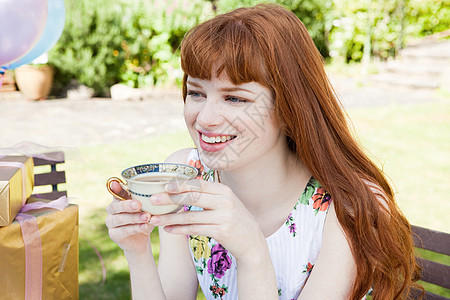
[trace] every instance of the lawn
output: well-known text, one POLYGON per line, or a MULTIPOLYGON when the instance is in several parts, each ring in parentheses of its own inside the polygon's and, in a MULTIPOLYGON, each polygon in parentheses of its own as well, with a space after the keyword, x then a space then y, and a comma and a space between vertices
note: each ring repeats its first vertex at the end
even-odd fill
MULTIPOLYGON (((448 177, 450 179, 450 138, 450 104, 448 100, 436 103, 359 108, 348 111, 361 142, 392 180, 396 190, 398 202, 406 217, 414 224, 448 232, 450 228, 450 222, 447 214, 450 210, 448 177)), ((129 276, 126 263, 121 250, 109 239, 104 220, 106 216, 105 209, 111 198, 105 187, 107 177, 120 175, 120 171, 129 166, 142 163, 162 161, 167 155, 179 148, 193 146, 187 132, 178 132, 136 141, 131 141, 105 145, 85 147, 78 150, 82 158, 67 161, 66 166, 68 192, 72 202, 80 205, 80 299, 130 299, 129 276)), ((156 258, 159 253, 156 242, 154 251, 156 258)), ((157 231, 152 234, 157 238, 157 231)))

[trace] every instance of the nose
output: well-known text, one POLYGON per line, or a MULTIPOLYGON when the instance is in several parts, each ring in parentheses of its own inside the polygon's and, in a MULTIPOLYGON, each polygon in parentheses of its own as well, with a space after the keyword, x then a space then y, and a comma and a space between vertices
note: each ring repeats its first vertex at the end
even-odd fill
POLYGON ((196 120, 198 124, 199 125, 204 128, 212 127, 220 125, 223 121, 223 118, 221 106, 216 99, 207 99, 203 104, 197 116, 196 120))

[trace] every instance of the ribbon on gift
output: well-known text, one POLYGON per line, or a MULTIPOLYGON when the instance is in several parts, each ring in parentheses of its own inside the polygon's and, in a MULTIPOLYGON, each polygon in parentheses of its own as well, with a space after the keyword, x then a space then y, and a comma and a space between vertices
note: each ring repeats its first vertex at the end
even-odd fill
POLYGON ((68 200, 66 196, 63 196, 55 200, 47 203, 40 201, 24 205, 19 213, 16 217, 20 225, 24 242, 25 254, 25 300, 42 300, 42 282, 43 278, 42 271, 42 251, 41 240, 36 217, 32 215, 23 212, 31 210, 43 208, 50 208, 59 210, 63 210, 68 204, 68 200))
POLYGON ((24 141, 16 144, 10 147, 4 148, 0 147, 0 158, 5 156, 12 155, 22 155, 35 158, 40 158, 45 160, 58 162, 68 158, 66 156, 70 156, 72 160, 84 161, 83 155, 76 148, 68 147, 50 147, 28 141, 24 141))
POLYGON ((23 213, 32 210, 44 208, 51 208, 56 209, 61 211, 62 210, 66 207, 68 206, 68 198, 65 196, 63 196, 59 198, 50 202, 46 202, 38 201, 30 203, 24 205, 20 211, 20 213, 23 213))
POLYGON ((26 201, 26 185, 25 168, 24 164, 19 162, 0 162, 0 167, 13 167, 20 168, 22 173, 22 207, 25 205, 26 201))

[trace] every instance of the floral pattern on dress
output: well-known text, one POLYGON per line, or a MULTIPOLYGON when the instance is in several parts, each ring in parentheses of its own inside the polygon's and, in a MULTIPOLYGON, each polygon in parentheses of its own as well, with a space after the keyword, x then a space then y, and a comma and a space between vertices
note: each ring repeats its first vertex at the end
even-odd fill
POLYGON ((221 287, 217 284, 219 283, 215 281, 215 283, 214 284, 210 286, 210 291, 211 291, 213 296, 216 300, 217 298, 222 299, 224 298, 222 298, 228 291, 228 287, 227 287, 224 285, 221 286, 221 287))
POLYGON ((192 159, 188 161, 188 165, 194 167, 198 170, 197 176, 194 178, 198 179, 202 179, 203 177, 204 166, 202 164, 200 160, 194 160, 192 159))
POLYGON ((211 250, 208 244, 210 238, 203 236, 189 236, 189 245, 193 253, 194 261, 196 269, 196 272, 203 276, 204 271, 207 267, 207 260, 211 255, 211 250))
POLYGON ((228 287, 223 284, 220 287, 219 280, 224 276, 226 271, 231 268, 232 262, 231 258, 228 254, 228 252, 222 245, 218 244, 213 245, 209 258, 207 262, 207 270, 210 275, 213 282, 210 286, 210 291, 212 292, 212 296, 216 299, 221 299, 228 291, 228 287))
POLYGON ((313 208, 315 211, 315 215, 316 213, 316 216, 319 211, 325 211, 328 209, 329 205, 332 201, 331 196, 323 187, 319 187, 316 192, 312 197, 313 203, 313 208))
POLYGON ((227 294, 229 288, 224 284, 220 284, 220 280, 230 268, 232 264, 232 260, 226 249, 221 245, 219 243, 211 245, 211 238, 203 236, 197 236, 189 236, 189 245, 193 254, 195 268, 197 273, 204 276, 206 270, 210 275, 212 282, 209 287, 212 296, 216 299, 223 299, 223 296, 227 294))
MULTIPOLYGON (((283 292, 281 288, 278 288, 278 296, 282 296, 283 294, 283 292)), ((293 298, 291 299, 289 300, 296 300, 293 298)))
POLYGON ((221 245, 219 244, 215 244, 211 250, 211 254, 210 257, 211 257, 208 261, 208 273, 212 274, 213 275, 217 278, 222 278, 227 270, 230 269, 232 262, 227 250, 221 245))
POLYGON ((311 198, 314 194, 317 188, 320 188, 321 186, 320 184, 315 178, 311 177, 307 184, 305 189, 302 194, 299 200, 299 203, 306 205, 310 205, 310 200, 311 198))
POLYGON ((309 261, 307 265, 304 265, 304 271, 303 269, 302 273, 308 273, 308 275, 310 274, 314 266, 314 264, 311 264, 309 261))
POLYGON ((209 170, 203 173, 202 178, 202 179, 206 181, 210 181, 211 178, 213 182, 214 180, 215 182, 215 174, 214 170, 210 169, 209 170))
POLYGON ((294 238, 297 234, 297 227, 293 217, 291 212, 286 220, 285 225, 289 227, 289 231, 292 235, 294 238))

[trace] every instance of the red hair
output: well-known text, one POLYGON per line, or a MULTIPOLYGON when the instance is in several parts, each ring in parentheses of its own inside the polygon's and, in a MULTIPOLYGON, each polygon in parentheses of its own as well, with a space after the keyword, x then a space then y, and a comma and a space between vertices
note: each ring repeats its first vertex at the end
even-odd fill
POLYGON ((395 203, 393 192, 383 173, 367 156, 355 140, 348 126, 345 113, 333 90, 324 70, 321 56, 302 22, 290 11, 276 4, 266 4, 248 8, 241 8, 213 18, 191 29, 184 38, 181 48, 181 66, 185 73, 183 83, 183 97, 186 98, 186 84, 187 76, 204 79, 210 79, 224 71, 235 85, 255 81, 271 89, 274 97, 274 112, 276 120, 287 139, 287 144, 313 175, 333 197, 337 217, 347 236, 357 267, 357 275, 351 291, 350 299, 360 299, 373 287, 373 299, 407 299, 411 286, 417 286, 419 268, 416 263, 410 225, 395 203), (211 74, 214 66, 218 66, 216 74, 211 74))

